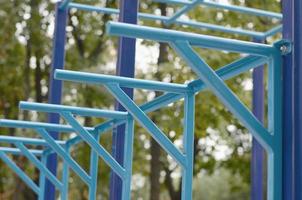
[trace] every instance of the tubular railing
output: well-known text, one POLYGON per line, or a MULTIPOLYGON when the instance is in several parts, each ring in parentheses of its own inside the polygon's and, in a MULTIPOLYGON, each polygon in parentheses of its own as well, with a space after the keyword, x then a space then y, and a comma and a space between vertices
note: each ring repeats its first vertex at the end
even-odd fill
MULTIPOLYGON (((16 128, 29 129, 44 139, 22 137, 0 136, 0 142, 16 146, 14 147, 0 147, 0 158, 38 195, 40 200, 45 197, 44 187, 46 178, 50 180, 60 194, 62 199, 68 199, 69 173, 70 169, 74 171, 89 188, 89 200, 96 199, 98 166, 99 157, 122 179, 122 199, 127 200, 131 199, 131 185, 134 126, 134 120, 140 124, 178 164, 182 170, 182 200, 192 199, 193 164, 194 116, 195 95, 205 89, 210 89, 231 112, 251 133, 265 149, 268 155, 268 173, 267 196, 269 200, 281 200, 282 194, 281 185, 282 181, 281 102, 281 56, 280 45, 289 45, 283 41, 270 45, 170 30, 113 22, 109 22, 107 26, 107 33, 111 35, 151 40, 168 43, 197 75, 198 79, 185 84, 163 82, 64 70, 56 70, 54 76, 56 80, 69 81, 84 84, 91 84, 105 87, 118 102, 126 108, 126 112, 31 102, 20 102, 19 109, 49 113, 56 113, 68 124, 56 124, 0 119, 0 126, 16 128), (264 64, 268 64, 268 126, 264 127, 252 113, 229 88, 223 81, 264 64), (184 98, 183 143, 183 148, 179 149, 153 121, 146 114, 153 111, 184 98), (118 163, 104 147, 99 143, 100 136, 109 130, 121 124, 126 124, 124 152, 124 160, 122 164, 118 163), (195 52, 192 46, 240 53, 249 54, 215 71, 195 52), (90 161, 90 168, 87 173, 72 157, 69 149, 80 142, 85 142, 91 148, 90 161), (164 92, 161 96, 138 106, 121 88, 143 89, 164 92), (24 156, 40 171, 39 184, 38 186, 7 154, 24 156), (46 157, 53 153, 57 154, 63 160, 62 179, 61 181, 46 168, 46 157), (93 127, 85 127, 77 120, 76 116, 106 118, 106 121, 93 127), (56 140, 51 137, 51 131, 69 134, 76 133, 75 137, 64 140, 56 140), (40 146, 36 149, 29 148, 25 145, 40 146)), ((143 19, 160 20, 167 24, 179 24, 262 38, 273 35, 281 30, 280 25, 263 33, 239 29, 227 28, 221 26, 191 21, 183 21, 179 17, 195 7, 200 5, 240 12, 258 16, 282 19, 282 15, 272 12, 232 5, 223 5, 210 1, 156 0, 163 3, 179 5, 183 6, 170 17, 140 13, 139 17, 143 19)), ((118 10, 74 3, 70 0, 63 0, 60 9, 74 8, 111 14, 119 14, 118 10)))

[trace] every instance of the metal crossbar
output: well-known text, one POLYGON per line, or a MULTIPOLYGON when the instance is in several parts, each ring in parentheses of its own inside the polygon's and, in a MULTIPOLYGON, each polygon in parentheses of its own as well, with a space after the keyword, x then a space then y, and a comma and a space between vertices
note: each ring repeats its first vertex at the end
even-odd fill
MULTIPOLYGON (((107 24, 107 34, 119 36, 145 39, 168 43, 200 78, 186 84, 168 83, 107 75, 61 70, 55 70, 54 79, 80 83, 104 86, 110 93, 127 111, 123 112, 117 111, 42 103, 20 102, 19 109, 58 114, 68 124, 57 124, 1 119, 0 126, 17 128, 30 129, 44 139, 22 137, 0 136, 0 143, 13 144, 15 148, 4 146, 0 146, 0 158, 39 196, 39 200, 45 199, 45 177, 54 184, 62 199, 68 200, 69 174, 71 168, 89 188, 89 200, 96 200, 98 165, 99 157, 122 179, 122 200, 131 200, 131 185, 134 127, 134 119, 140 124, 178 164, 182 170, 182 200, 192 200, 193 162, 194 118, 195 95, 207 88, 213 92, 220 100, 251 133, 267 151, 268 157, 268 170, 267 199, 272 200, 282 200, 282 159, 281 110, 281 59, 280 44, 288 45, 283 41, 270 45, 170 30, 112 22, 107 24), (264 127, 250 111, 228 87, 224 81, 263 64, 268 64, 268 126, 264 127), (153 121, 146 114, 153 111, 184 98, 183 146, 180 150, 153 121), (119 163, 99 142, 101 134, 121 124, 126 124, 123 161, 119 163), (215 71, 195 52, 192 46, 234 52, 249 55, 239 59, 215 71), (85 171, 71 156, 71 147, 83 141, 91 147, 89 172, 85 171), (162 95, 141 105, 137 105, 121 88, 144 89, 154 91, 162 91, 162 95), (13 160, 9 158, 8 154, 24 156, 40 171, 39 184, 38 186, 13 160), (60 180, 46 167, 47 156, 54 153, 63 160, 62 179, 60 180), (108 120, 93 127, 85 127, 78 122, 75 116, 106 118, 108 120), (75 132, 77 136, 63 141, 54 139, 51 135, 52 131, 68 134, 75 132), (39 146, 39 150, 30 148, 26 145, 39 146)), ((225 5, 210 1, 202 0, 185 1, 181 0, 155 0, 159 2, 183 6, 170 17, 141 13, 137 14, 141 19, 154 20, 159 20, 167 24, 178 24, 250 36, 262 39, 275 34, 281 30, 282 26, 277 26, 265 32, 258 32, 240 29, 228 28, 217 25, 191 21, 185 21, 179 18, 197 6, 205 6, 250 14, 263 17, 282 19, 282 14, 262 10, 231 5, 225 5)), ((73 8, 110 14, 119 14, 119 10, 74 3, 70 0, 63 0, 60 4, 60 10, 73 8)))
MULTIPOLYGON (((202 0, 187 1, 181 0, 155 0, 155 2, 159 2, 167 4, 174 4, 184 6, 170 17, 164 16, 145 13, 138 13, 138 18, 144 20, 161 21, 166 25, 172 24, 188 26, 195 28, 219 31, 227 33, 248 36, 254 38, 258 38, 259 40, 263 40, 278 33, 282 31, 282 25, 277 25, 270 29, 264 32, 260 32, 238 28, 233 28, 207 23, 190 20, 184 20, 179 17, 195 7, 202 5, 205 6, 219 9, 223 9, 231 11, 243 13, 251 15, 270 18, 274 18, 280 20, 282 19, 282 14, 274 12, 240 6, 223 4, 212 1, 202 0)), ((75 8, 79 10, 92 11, 106 14, 119 15, 119 9, 110 8, 95 6, 72 2, 72 0, 63 0, 60 5, 60 9, 64 10, 66 9, 75 8)))
MULTIPOLYGON (((33 110, 41 112, 56 113, 60 114, 71 126, 67 125, 56 125, 45 123, 20 121, 14 120, 0 120, 0 126, 19 128, 25 128, 32 129, 41 136, 44 140, 37 139, 17 138, 10 138, 18 147, 38 168, 50 178, 52 183, 59 189, 60 183, 53 178, 50 174, 33 156, 29 154, 23 146, 19 144, 20 141, 30 144, 39 144, 46 145, 54 152, 63 159, 64 163, 63 174, 63 180, 68 181, 69 167, 89 186, 89 199, 96 199, 98 159, 99 155, 124 181, 123 190, 124 199, 130 199, 130 186, 132 167, 132 155, 133 131, 133 121, 127 112, 123 112, 86 108, 50 104, 26 102, 20 102, 19 107, 25 110, 33 110), (83 127, 77 122, 73 115, 96 117, 104 117, 116 120, 125 120, 127 128, 127 137, 125 148, 125 152, 127 152, 127 158, 121 166, 98 142, 100 137, 100 131, 105 132, 100 129, 101 125, 97 128, 83 127), (89 175, 84 171, 70 155, 69 152, 70 147, 80 141, 84 141, 92 147, 91 158, 91 162, 89 175), (62 142, 56 142, 50 135, 50 131, 75 132, 79 136, 63 142, 65 148, 60 145, 62 142)), ((67 191, 60 188, 60 190, 63 199, 68 199, 68 195, 67 191)), ((4 135, 2 139, 0 136, 0 141, 8 141, 7 137, 4 135)), ((112 126, 116 123, 109 123, 112 126)), ((45 194, 41 194, 42 197, 45 194)))

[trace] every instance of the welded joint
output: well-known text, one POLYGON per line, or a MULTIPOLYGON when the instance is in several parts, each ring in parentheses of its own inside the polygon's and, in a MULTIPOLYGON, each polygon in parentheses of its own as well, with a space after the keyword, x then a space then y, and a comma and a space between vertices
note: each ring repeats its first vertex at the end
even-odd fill
POLYGON ((292 51, 293 42, 291 40, 283 39, 282 40, 275 42, 274 45, 276 48, 280 50, 281 54, 282 55, 286 55, 291 53, 292 51))

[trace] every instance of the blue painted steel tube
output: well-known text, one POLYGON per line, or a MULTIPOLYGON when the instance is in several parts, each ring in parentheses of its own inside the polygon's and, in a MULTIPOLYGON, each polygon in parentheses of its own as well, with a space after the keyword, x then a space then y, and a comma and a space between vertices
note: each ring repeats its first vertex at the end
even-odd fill
MULTIPOLYGON (((39 177, 39 186, 40 188, 38 200, 44 200, 45 194, 45 185, 46 177, 44 173, 40 172, 39 177)), ((47 150, 44 150, 40 160, 43 165, 46 166, 47 158, 48 155, 47 150)))
POLYGON ((301 147, 302 141, 302 87, 302 37, 301 39, 302 31, 302 4, 301 0, 282 0, 283 17, 283 38, 293 42, 293 51, 289 54, 284 56, 283 63, 283 86, 284 90, 283 99, 283 111, 284 115, 283 120, 283 143, 284 147, 283 151, 284 155, 283 166, 284 166, 283 175, 284 180, 283 183, 283 199, 290 200, 302 199, 302 192, 301 188, 302 182, 302 145, 301 147))
POLYGON ((181 195, 182 195, 181 199, 184 200, 188 199, 192 199, 193 183, 193 177, 194 155, 194 125, 195 119, 194 115, 195 115, 194 111, 195 103, 195 94, 191 92, 186 94, 185 98, 184 113, 184 125, 183 144, 184 152, 186 159, 186 166, 182 168, 182 191, 181 195))
MULTIPOLYGON (((257 140, 253 138, 252 142, 251 175, 251 200, 262 200, 264 196, 263 186, 265 185, 263 183, 264 179, 263 177, 264 173, 264 164, 263 166, 264 158, 264 151, 263 147, 259 144, 257 140)), ((252 76, 253 76, 253 99, 252 104, 253 113, 258 120, 263 123, 264 121, 264 66, 258 66, 260 67, 254 68, 252 76)), ((263 41, 253 40, 256 42, 261 42, 263 41)))
POLYGON ((26 175, 24 171, 19 168, 4 152, 0 151, 0 157, 2 160, 2 161, 6 163, 6 165, 10 167, 18 176, 19 177, 23 180, 26 185, 30 188, 38 195, 40 190, 39 188, 33 180, 26 175))
POLYGON ((190 10, 194 8, 198 3, 199 5, 200 0, 192 0, 194 1, 190 2, 190 4, 185 5, 180 9, 178 10, 170 17, 169 18, 165 23, 168 25, 172 24, 174 21, 182 15, 186 13, 190 10))
MULTIPOLYGON (((273 18, 282 19, 282 15, 283 14, 274 12, 258 9, 245 7, 243 6, 229 5, 216 2, 207 0, 200 0, 199 3, 206 6, 216 8, 228 10, 238 12, 244 13, 245 14, 259 16, 273 18)), ((153 0, 153 1, 171 4, 190 5, 191 3, 191 1, 183 0, 153 0)))
POLYGON ((124 200, 130 200, 131 198, 131 189, 132 169, 133 152, 134 128, 134 121, 132 117, 129 117, 127 120, 125 134, 125 140, 123 160, 123 166, 126 170, 126 175, 123 181, 122 182, 122 195, 121 199, 124 200))
MULTIPOLYGON (((137 88, 151 90, 169 92, 180 93, 184 93, 188 91, 189 91, 186 84, 168 83, 156 81, 137 79, 115 76, 99 74, 73 71, 65 70, 56 70, 55 74, 55 78, 60 80, 76 82, 84 82, 92 84, 98 84, 100 85, 114 83, 118 83, 121 87, 130 88, 137 88)), ((125 112, 120 112, 126 115, 128 114, 125 112)))
MULTIPOLYGON (((66 30, 67 18, 67 9, 63 10, 59 9, 60 3, 57 3, 56 6, 54 34, 53 44, 52 61, 51 74, 50 72, 49 97, 48 102, 52 104, 61 104, 62 88, 62 82, 57 80, 53 80, 53 74, 56 69, 61 69, 64 67, 65 53, 66 30)), ((54 186, 50 183, 48 179, 46 179, 45 188, 45 200, 55 200, 55 190, 54 186)), ((55 154, 49 154, 47 161, 47 168, 56 176, 57 163, 57 159, 55 154)), ((51 112, 48 116, 48 122, 51 123, 59 124, 59 119, 60 121, 59 115, 51 112)), ((58 139, 58 132, 51 132, 51 134, 54 139, 58 139)))
POLYGON ((241 102, 231 91, 219 77, 215 73, 196 53, 190 46, 187 42, 179 42, 172 45, 174 49, 178 52, 181 57, 183 57, 196 73, 205 83, 213 92, 225 105, 252 133, 255 138, 269 151, 271 151, 272 145, 272 137, 270 134, 254 116, 241 102))
MULTIPOLYGON (((89 189, 89 200, 95 200, 97 196, 97 192, 98 174, 98 166, 99 158, 98 154, 95 150, 91 149, 90 156, 90 171, 91 183, 89 189)), ((96 130, 94 135, 93 136, 96 141, 99 141, 100 139, 101 134, 96 130)))
POLYGON ((125 24, 117 22, 107 22, 107 33, 111 35, 115 35, 119 36, 122 35, 127 37, 147 39, 163 42, 187 41, 193 46, 198 46, 206 48, 220 49, 221 50, 235 52, 251 54, 270 57, 274 54, 278 53, 278 50, 274 47, 270 45, 256 43, 237 40, 205 35, 191 33, 178 31, 170 30, 159 28, 154 28, 129 24, 125 24))
POLYGON ((74 170, 79 177, 89 186, 91 182, 91 179, 89 175, 83 170, 81 166, 79 166, 75 160, 64 150, 64 148, 57 144, 54 140, 49 134, 46 130, 42 129, 36 129, 36 132, 40 134, 48 143, 51 148, 68 164, 70 168, 74 170))
MULTIPOLYGON (((51 131, 61 132, 65 132, 69 133, 70 132, 74 132, 74 130, 71 126, 59 124, 55 124, 38 122, 26 121, 18 120, 14 120, 0 119, 0 126, 4 127, 19 128, 24 128, 28 129, 41 128, 51 131)), ((95 129, 92 127, 85 127, 85 129, 89 131, 93 131, 95 129)))
MULTIPOLYGON (((216 71, 217 75, 221 77, 224 80, 228 79, 248 70, 263 64, 267 62, 267 59, 263 57, 251 56, 247 56, 225 66, 221 68, 216 71)), ((155 99, 140 106, 141 109, 145 112, 150 112, 168 104, 183 98, 183 95, 177 94, 168 93, 155 99)), ((198 92, 205 89, 206 87, 202 81, 198 79, 189 83, 189 87, 193 88, 194 92, 198 92)), ((123 120, 110 120, 100 125, 100 131, 106 131, 111 129, 114 124, 124 123, 123 120)), ((68 143, 75 144, 82 140, 78 135, 77 137, 69 140, 68 143)), ((84 80, 83 83, 87 83, 84 80)), ((86 130, 90 130, 88 127, 86 130)), ((95 128, 98 129, 98 126, 95 128)))
MULTIPOLYGON (((63 162, 62 179, 63 188, 62 195, 62 200, 68 200, 68 196, 69 182, 69 166, 68 162, 64 160, 63 162)), ((64 147, 64 149, 67 155, 70 156, 70 148, 71 146, 67 143, 64 147)))
MULTIPOLYGON (((247 56, 247 57, 240 59, 221 68, 216 71, 217 75, 221 77, 222 80, 225 80, 240 74, 243 72, 247 71, 258 66, 266 63, 267 59, 263 57, 251 56, 247 56)), ((146 113, 151 112, 178 100, 184 97, 180 94, 168 93, 159 97, 158 97, 151 101, 141 105, 140 109, 146 113)), ((106 131, 111 129, 114 124, 124 123, 123 120, 110 120, 103 123, 96 127, 96 129, 100 128, 100 131, 106 131)), ((193 88, 194 92, 198 92, 207 88, 202 81, 198 79, 189 83, 189 87, 193 88)), ((79 142, 82 139, 78 136, 69 140, 68 143, 74 144, 79 142)))
POLYGON ((268 165, 267 169, 268 175, 267 186, 267 199, 272 200, 282 200, 282 156, 283 152, 282 151, 282 77, 281 72, 282 62, 281 51, 278 55, 273 56, 268 64, 268 111, 268 128, 269 132, 273 135, 273 139, 272 150, 267 152, 268 158, 268 165))
MULTIPOLYGON (((235 34, 253 37, 255 38, 264 39, 269 36, 271 36, 281 31, 282 27, 278 26, 275 27, 263 33, 264 32, 250 31, 252 30, 241 29, 212 24, 203 22, 199 22, 191 20, 184 20, 178 18, 174 20, 173 24, 189 26, 194 28, 211 30, 224 32, 226 33, 235 34)), ((117 15, 119 14, 119 10, 112 8, 107 8, 99 7, 88 5, 76 3, 70 3, 69 6, 71 8, 75 8, 81 10, 90 11, 94 11, 96 12, 117 15)), ((169 19, 169 17, 165 16, 161 16, 152 14, 144 13, 138 13, 138 18, 144 20, 150 20, 154 21, 157 20, 164 22, 162 23, 167 23, 169 19)))
MULTIPOLYGON (((22 155, 23 154, 20 150, 16 148, 6 147, 0 147, 0 151, 8 154, 18 155, 22 155)), ((42 150, 30 149, 28 150, 33 154, 37 156, 41 156, 43 152, 42 150)))
MULTIPOLYGON (((131 78, 135 76, 135 58, 136 38, 129 38, 122 36, 119 39, 117 60, 116 69, 116 75, 126 77, 131 77, 131 78)), ((119 21, 123 23, 136 24, 138 15, 138 0, 119 0, 119 21)), ((112 154, 119 164, 123 164, 124 157, 125 135, 125 124, 118 126, 113 130, 112 149, 112 154)), ((122 190, 123 190, 121 177, 120 177, 113 171, 111 171, 110 178, 110 194, 109 196, 110 200, 120 200, 122 197, 122 190)), ((130 98, 133 98, 133 89, 129 88, 122 88, 130 98)), ((115 102, 115 109, 121 111, 125 111, 125 109, 119 102, 115 102)))
POLYGON ((62 2, 60 4, 59 8, 60 10, 64 10, 68 8, 68 5, 74 0, 62 0, 62 2))
POLYGON ((125 112, 114 111, 97 109, 89 108, 76 107, 72 106, 67 106, 51 104, 40 103, 26 102, 21 101, 19 105, 20 109, 27 110, 33 110, 41 112, 55 113, 64 112, 68 112, 82 116, 104 117, 107 118, 124 119, 129 115, 125 112))
MULTIPOLYGON (((48 146, 48 144, 45 140, 33 138, 24 137, 8 136, 1 135, 0 138, 0 142, 13 143, 17 142, 21 142, 25 144, 31 145, 35 145, 48 146)), ((57 139, 56 143, 61 144, 65 144, 65 141, 58 141, 57 139)))
POLYGON ((42 173, 44 173, 47 178, 48 179, 55 185, 57 189, 61 191, 62 189, 62 185, 60 181, 42 164, 33 154, 29 152, 26 146, 20 142, 16 142, 15 144, 24 154, 40 171, 42 173))
POLYGON ((71 113, 63 112, 61 114, 64 119, 72 126, 75 128, 77 134, 85 141, 90 145, 93 150, 97 152, 99 156, 103 159, 108 166, 112 169, 122 178, 126 177, 125 176, 125 171, 123 167, 103 148, 94 138, 94 137, 81 126, 72 115, 71 113))
POLYGON ((177 163, 181 166, 186 166, 185 158, 184 156, 174 145, 168 138, 150 119, 131 99, 118 85, 114 84, 108 84, 110 85, 106 85, 106 87, 111 94, 125 107, 128 111, 150 134, 160 145, 172 158, 174 158, 177 163))

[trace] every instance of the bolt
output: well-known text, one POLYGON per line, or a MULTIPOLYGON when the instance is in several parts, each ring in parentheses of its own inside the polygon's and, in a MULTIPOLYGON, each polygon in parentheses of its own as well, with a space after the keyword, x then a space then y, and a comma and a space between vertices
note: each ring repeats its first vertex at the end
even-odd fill
POLYGON ((286 45, 282 45, 280 48, 280 49, 282 53, 282 54, 286 54, 288 50, 288 49, 286 45))

